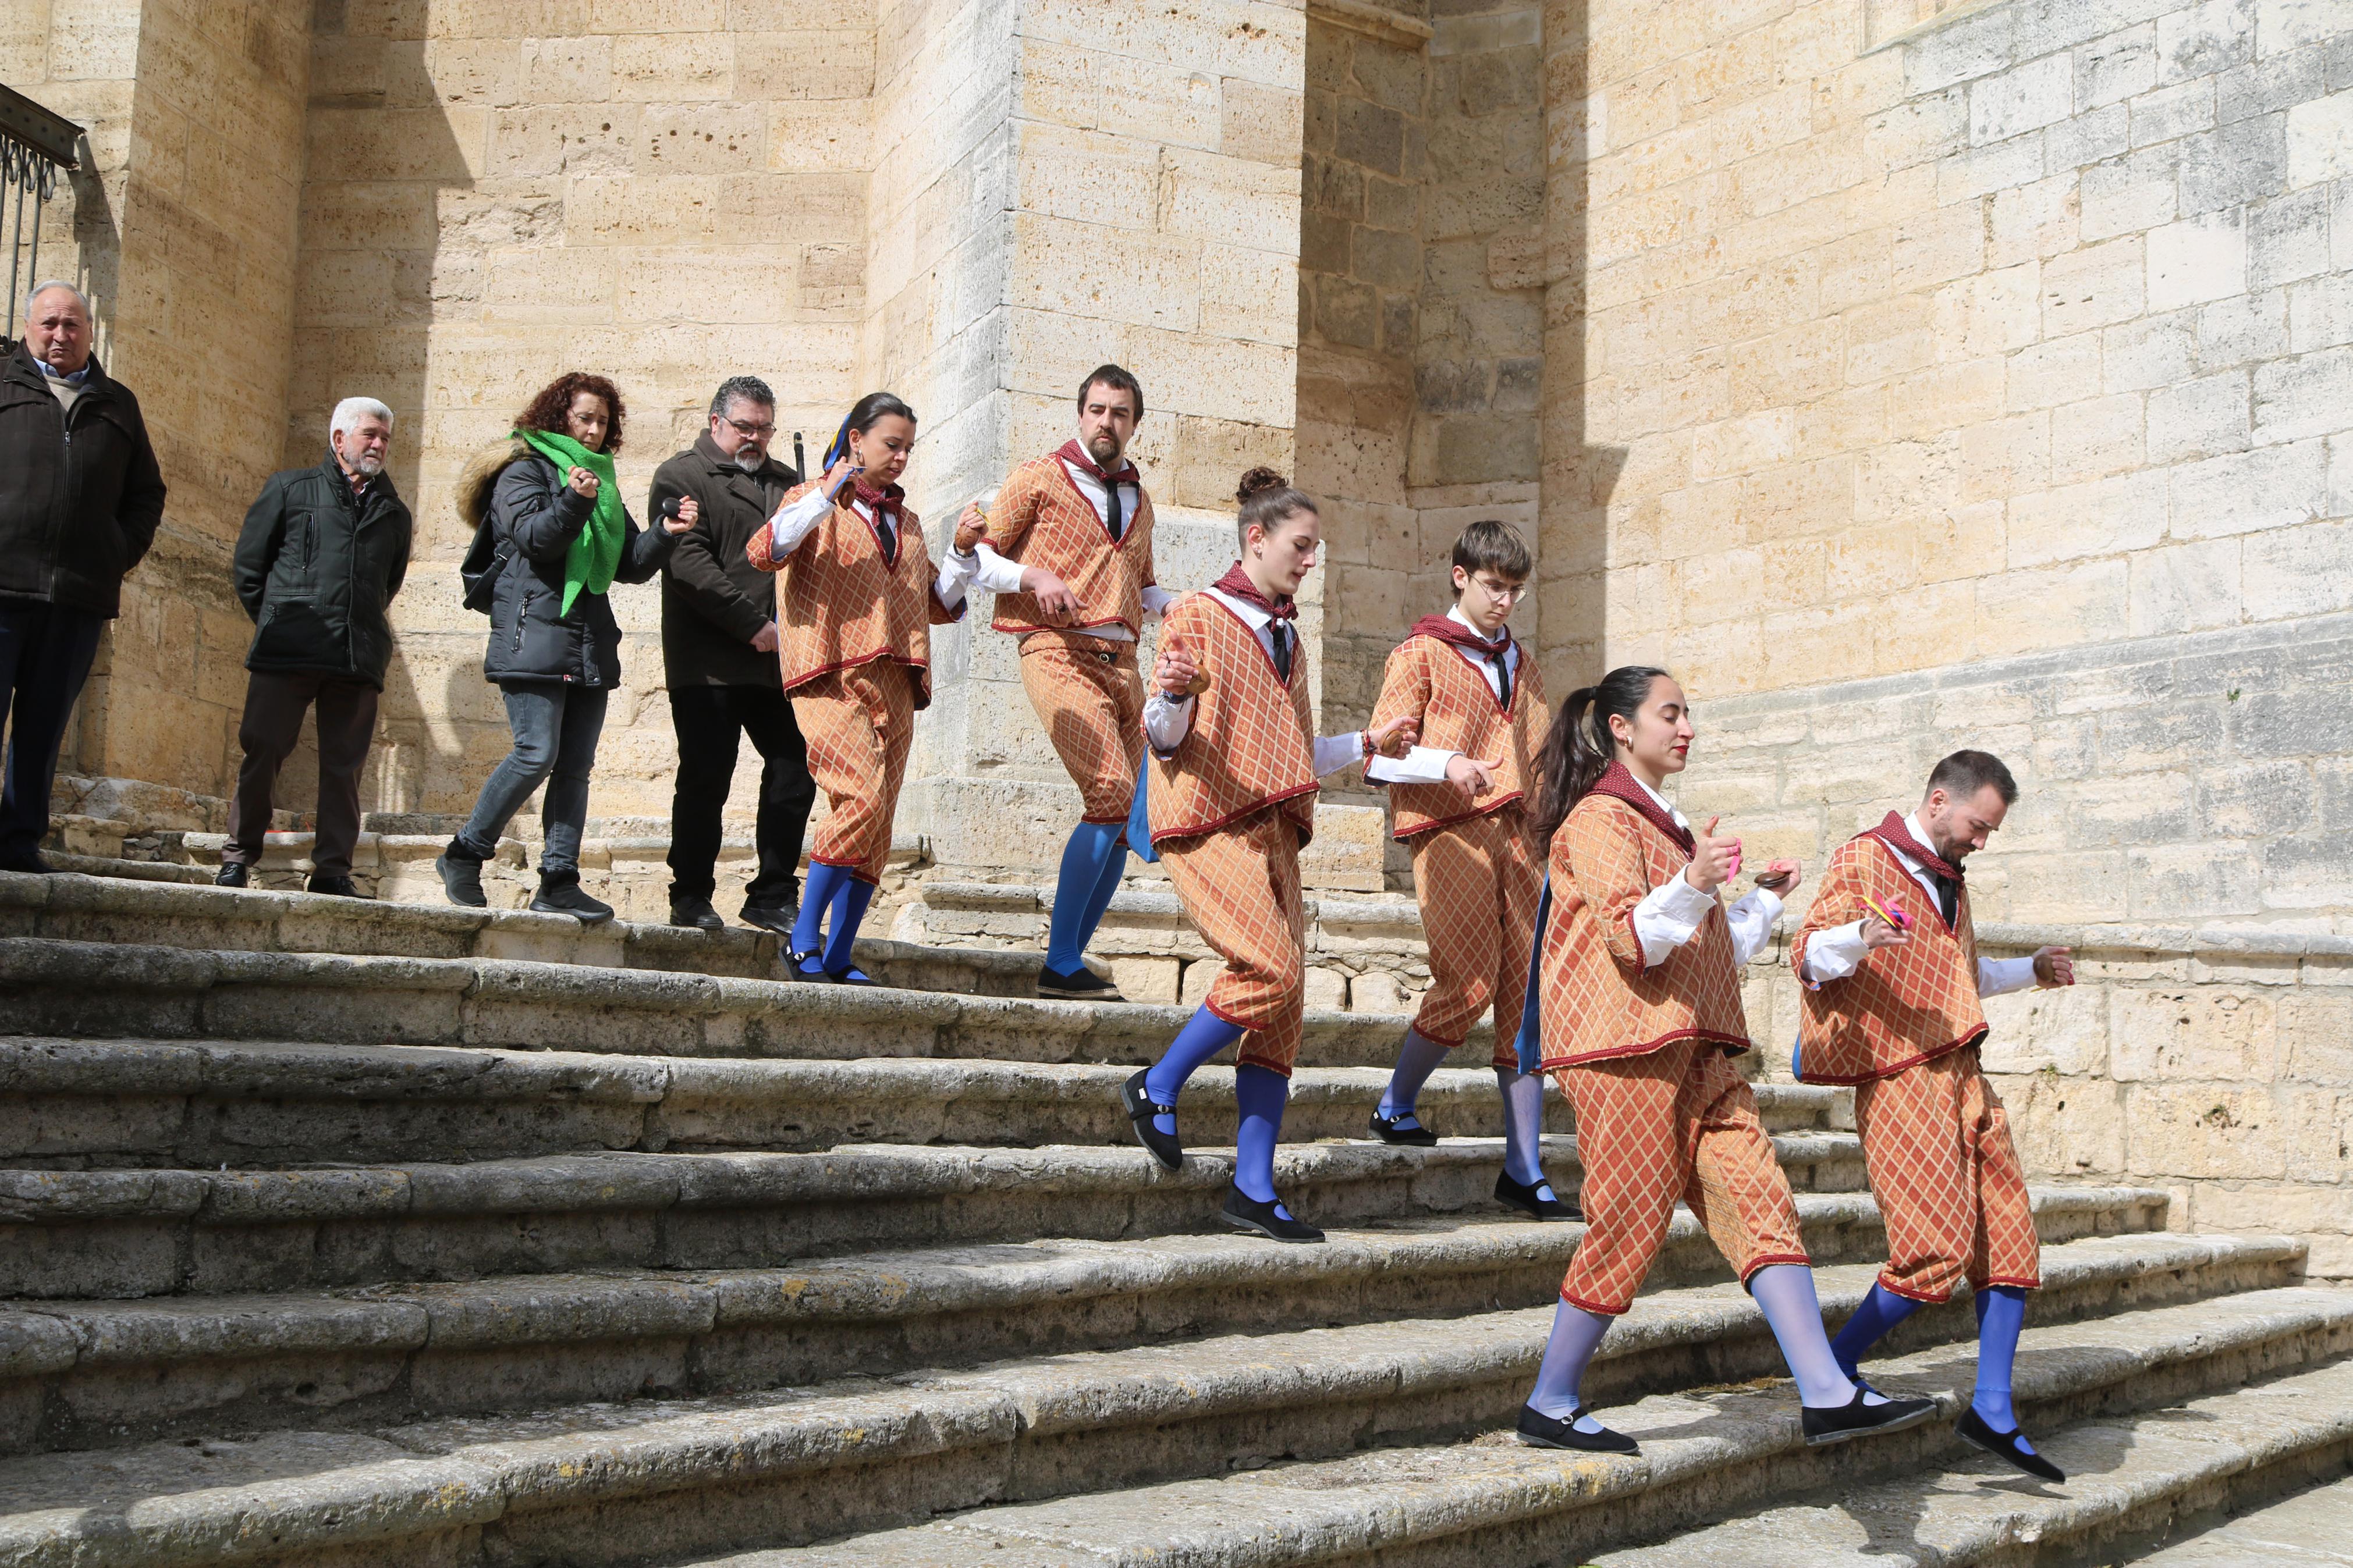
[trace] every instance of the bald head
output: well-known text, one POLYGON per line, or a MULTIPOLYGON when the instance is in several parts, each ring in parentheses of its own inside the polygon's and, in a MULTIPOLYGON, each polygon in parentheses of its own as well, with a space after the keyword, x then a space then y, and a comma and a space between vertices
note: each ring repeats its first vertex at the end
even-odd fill
POLYGON ((26 299, 25 312, 25 342, 33 357, 63 374, 75 374, 88 366, 92 341, 90 308, 86 297, 71 284, 59 280, 38 284, 26 299))

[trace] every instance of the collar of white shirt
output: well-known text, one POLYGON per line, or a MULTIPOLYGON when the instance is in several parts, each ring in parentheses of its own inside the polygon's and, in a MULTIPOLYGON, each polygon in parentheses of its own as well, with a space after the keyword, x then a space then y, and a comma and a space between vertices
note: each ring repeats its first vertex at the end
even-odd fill
POLYGON ((1242 619, 1253 632, 1263 631, 1274 618, 1261 607, 1220 591, 1213 586, 1204 590, 1242 619))
POLYGON ((1691 826, 1683 814, 1658 792, 1651 787, 1630 769, 1627 774, 1668 814, 1677 825, 1688 830, 1691 826))
POLYGON ((1448 618, 1462 626, 1489 645, 1498 647, 1508 646, 1508 627, 1499 637, 1491 637, 1479 631, 1463 613, 1459 605, 1449 609, 1448 618))

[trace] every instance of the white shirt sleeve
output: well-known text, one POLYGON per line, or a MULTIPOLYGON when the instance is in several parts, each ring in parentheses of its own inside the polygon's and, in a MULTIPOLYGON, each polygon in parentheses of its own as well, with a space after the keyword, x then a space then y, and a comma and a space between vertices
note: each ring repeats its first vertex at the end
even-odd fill
POLYGON ((975 552, 977 561, 969 576, 973 585, 995 594, 1008 594, 1021 592, 1023 567, 999 554, 985 539, 976 544, 975 552))
POLYGON ((1178 596, 1155 584, 1145 584, 1141 589, 1141 599, 1145 612, 1152 616, 1165 614, 1166 608, 1176 601, 1178 596))
POLYGON ((1402 760, 1377 755, 1368 763, 1366 770, 1367 779, 1386 784, 1447 783, 1447 768, 1451 760, 1460 753, 1453 751, 1416 745, 1402 760))
POLYGON ((1642 949, 1645 967, 1656 967, 1693 937, 1716 902, 1715 894, 1699 891, 1679 874, 1655 889, 1636 906, 1630 921, 1642 949))
POLYGON ((1174 753, 1189 732, 1195 711, 1195 700, 1190 695, 1174 699, 1165 690, 1155 689, 1147 699, 1144 710, 1143 721, 1147 737, 1155 752, 1165 759, 1174 753))
POLYGON ((940 562, 935 583, 935 594, 943 605, 953 610, 965 599, 968 584, 976 574, 978 563, 975 557, 959 555, 951 545, 940 562))
POLYGON ((1745 966, 1765 949, 1783 912, 1782 902, 1773 891, 1757 887, 1736 901, 1727 911, 1727 920, 1733 942, 1736 966, 1745 966))
POLYGON ((1363 731, 1354 731, 1340 735, 1319 737, 1314 742, 1313 768, 1318 779, 1365 760, 1363 731))
POLYGON ((1869 950, 1862 935, 1862 921, 1817 931, 1806 941, 1799 979, 1810 987, 1849 976, 1857 970, 1869 950))
POLYGON ((779 563, 795 552, 834 506, 821 487, 813 489, 797 500, 779 508, 770 520, 770 558, 779 563))
POLYGON ((1978 959, 1978 987, 1980 997, 1999 995, 2030 988, 2037 984, 2033 956, 2003 960, 1978 959))

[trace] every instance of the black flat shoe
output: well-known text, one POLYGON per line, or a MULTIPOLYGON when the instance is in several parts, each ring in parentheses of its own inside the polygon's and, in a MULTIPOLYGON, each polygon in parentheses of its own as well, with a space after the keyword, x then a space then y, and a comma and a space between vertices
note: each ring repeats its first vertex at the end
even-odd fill
POLYGON ((1077 971, 1065 973, 1048 968, 1041 969, 1038 984, 1039 994, 1043 997, 1086 1001, 1116 1002, 1125 1000, 1117 986, 1082 965, 1077 971))
POLYGON ((1846 1405, 1831 1407, 1804 1406, 1801 1413, 1805 1444, 1809 1447, 1822 1447, 1865 1436, 1890 1433, 1922 1424, 1937 1414, 1936 1401, 1921 1398, 1892 1398, 1883 1405, 1867 1405, 1864 1394, 1859 1390, 1846 1405))
POLYGON ((1636 1440, 1606 1427, 1590 1434, 1577 1431, 1573 1420, 1564 1421, 1524 1405, 1518 1415, 1516 1431, 1523 1442, 1535 1447, 1607 1454, 1633 1455, 1640 1453, 1636 1440))
POLYGON ((810 983, 828 983, 831 977, 821 968, 821 949, 805 952, 788 951, 786 954, 792 978, 810 983), (813 964, 818 966, 813 969, 807 966, 813 964))
POLYGON ((2054 1484, 2065 1482, 2065 1472, 2048 1459, 2021 1446, 2022 1432, 1998 1433, 1972 1407, 1966 1409, 1955 1430, 1965 1442, 2008 1462, 2026 1474, 2054 1484))
POLYGON ((854 966, 839 972, 828 970, 824 972, 826 978, 837 984, 862 987, 875 987, 881 984, 854 966))
POLYGON ((1439 1141, 1437 1134, 1426 1127, 1402 1128, 1397 1125, 1403 1118, 1384 1117, 1377 1109, 1372 1115, 1369 1125, 1372 1134, 1382 1142, 1392 1145, 1423 1147, 1434 1146, 1439 1141))
POLYGON ((1237 1228, 1252 1232, 1279 1242, 1313 1244, 1325 1241, 1324 1231, 1280 1213, 1280 1201, 1261 1203, 1242 1194, 1238 1187, 1230 1187, 1221 1214, 1226 1222, 1237 1228))
POLYGON ((1124 1083, 1122 1093, 1123 1101, 1140 1143, 1165 1167, 1172 1171, 1180 1168, 1184 1156, 1183 1145, 1176 1132, 1161 1132, 1154 1124, 1155 1117, 1165 1114, 1174 1119, 1175 1106, 1154 1103, 1146 1088, 1147 1069, 1139 1069, 1124 1083))
POLYGON ((1581 1209, 1574 1205, 1540 1194, 1540 1185, 1521 1184, 1504 1173, 1500 1173, 1493 1194, 1496 1201, 1541 1220, 1577 1221, 1583 1218, 1581 1209))

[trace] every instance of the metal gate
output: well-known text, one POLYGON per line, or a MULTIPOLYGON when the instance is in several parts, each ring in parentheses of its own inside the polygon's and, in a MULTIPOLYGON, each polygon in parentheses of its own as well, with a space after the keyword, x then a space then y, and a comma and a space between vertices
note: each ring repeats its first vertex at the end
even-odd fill
POLYGON ((24 290, 40 281, 39 255, 43 210, 56 192, 60 176, 78 168, 76 147, 81 128, 11 89, 0 85, 0 230, 8 241, 6 326, 0 333, 0 342, 14 341, 24 290))

